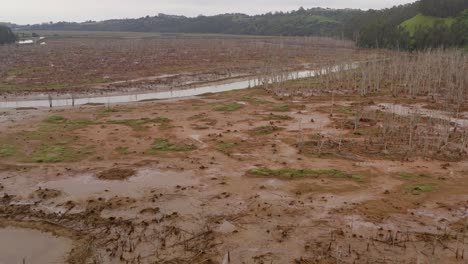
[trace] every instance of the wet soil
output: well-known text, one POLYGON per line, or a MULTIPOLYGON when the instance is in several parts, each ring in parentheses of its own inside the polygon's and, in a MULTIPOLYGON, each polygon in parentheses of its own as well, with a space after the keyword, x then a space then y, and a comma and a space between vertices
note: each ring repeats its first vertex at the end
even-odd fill
POLYGON ((111 168, 113 169, 106 170, 101 172, 97 174, 98 179, 113 180, 123 180, 135 175, 136 171, 134 169, 116 168, 111 168))
MULTIPOLYGON (((468 163, 465 158, 451 161, 422 155, 407 159, 402 155, 371 155, 363 147, 351 153, 368 153, 357 157, 343 155, 354 147, 321 148, 331 153, 327 156, 307 147, 306 141, 366 141, 354 131, 354 126, 340 125, 356 119, 347 108, 360 100, 324 97, 295 100, 275 97, 260 88, 217 94, 209 94, 185 99, 103 106, 85 106, 74 108, 7 110, 3 113, 5 121, 0 123, 1 162, 0 177, 0 223, 7 228, 26 228, 53 233, 72 241, 71 251, 67 258, 68 263, 221 263, 226 258, 235 263, 464 263, 468 248, 466 231, 468 212, 468 163), (287 172, 297 177, 253 173, 268 170, 287 172)), ((359 117, 359 129, 371 129, 379 126, 381 117, 370 114, 359 117)))

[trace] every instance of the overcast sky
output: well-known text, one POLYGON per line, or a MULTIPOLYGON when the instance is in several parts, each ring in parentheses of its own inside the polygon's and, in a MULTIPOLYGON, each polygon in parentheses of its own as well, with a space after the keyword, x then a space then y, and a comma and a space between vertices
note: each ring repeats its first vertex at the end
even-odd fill
POLYGON ((212 15, 222 13, 235 13, 258 14, 273 11, 285 11, 296 10, 301 6, 305 8, 318 7, 376 9, 412 2, 416 0, 0 0, 0 21, 21 24, 30 24, 53 21, 72 21, 81 22, 87 20, 103 20, 113 18, 136 18, 148 15, 152 16, 161 13, 191 16, 204 15, 212 15))

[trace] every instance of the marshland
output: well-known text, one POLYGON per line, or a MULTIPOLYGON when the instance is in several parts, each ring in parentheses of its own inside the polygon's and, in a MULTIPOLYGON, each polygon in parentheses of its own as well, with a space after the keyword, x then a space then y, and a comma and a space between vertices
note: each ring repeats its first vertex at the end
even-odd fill
POLYGON ((313 263, 466 263, 468 250, 468 55, 462 47, 411 50, 363 47, 352 40, 319 36, 268 36, 205 34, 162 34, 158 33, 53 31, 36 30, 48 45, 3 45, 0 50, 0 263, 313 263), (143 96, 156 93, 173 94, 164 98, 143 96))

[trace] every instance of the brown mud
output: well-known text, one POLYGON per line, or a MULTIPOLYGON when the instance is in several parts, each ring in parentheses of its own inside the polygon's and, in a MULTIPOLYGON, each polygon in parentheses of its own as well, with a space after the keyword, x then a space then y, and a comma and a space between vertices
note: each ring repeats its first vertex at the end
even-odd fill
MULTIPOLYGON (((26 228, 47 232, 73 241, 67 258, 69 263, 224 263, 274 263, 465 263, 468 251, 467 239, 468 193, 466 157, 418 152, 410 156, 397 145, 389 144, 385 152, 379 147, 369 148, 368 135, 378 130, 386 116, 362 107, 361 99, 323 96, 298 100, 275 97, 261 88, 181 99, 106 106, 86 106, 74 108, 7 110, 3 113, 5 121, 0 123, 0 192, 1 196, 0 213, 2 228, 26 228), (365 109, 364 114, 355 114, 356 109, 365 109)), ((375 105, 385 102, 374 97, 375 105)), ((398 121, 405 125, 406 118, 398 121)))

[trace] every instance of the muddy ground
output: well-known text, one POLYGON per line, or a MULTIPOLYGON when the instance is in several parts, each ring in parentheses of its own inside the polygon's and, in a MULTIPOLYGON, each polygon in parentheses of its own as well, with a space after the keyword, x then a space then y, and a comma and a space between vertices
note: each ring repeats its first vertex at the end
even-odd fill
POLYGON ((365 141, 366 134, 382 125, 383 116, 374 114, 381 103, 388 103, 388 98, 371 98, 318 96, 305 99, 276 97, 259 88, 179 99, 106 106, 85 106, 77 108, 2 110, 0 122, 0 225, 10 228, 39 230, 72 241, 72 248, 62 252, 67 263, 466 263, 468 251, 466 231, 468 208, 468 163, 465 156, 429 156, 422 152, 405 153, 391 149, 367 149, 366 145, 345 143, 365 141), (346 125, 348 120, 354 120, 358 109, 368 114, 360 115, 358 134, 355 127, 346 125), (344 143, 339 147, 329 147, 332 139, 344 143))
POLYGON ((121 38, 96 35, 92 37, 75 36, 76 37, 46 36, 47 45, 17 46, 0 46, 0 92, 5 99, 47 93, 55 97, 65 93, 73 93, 75 96, 116 92, 138 92, 159 91, 165 89, 169 86, 173 88, 242 76, 255 76, 275 69, 288 70, 309 68, 314 69, 324 66, 375 58, 380 52, 358 49, 350 42, 333 40, 328 38, 296 38, 221 36, 212 35, 204 36, 191 35, 126 38, 121 38))

